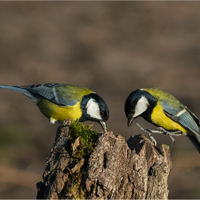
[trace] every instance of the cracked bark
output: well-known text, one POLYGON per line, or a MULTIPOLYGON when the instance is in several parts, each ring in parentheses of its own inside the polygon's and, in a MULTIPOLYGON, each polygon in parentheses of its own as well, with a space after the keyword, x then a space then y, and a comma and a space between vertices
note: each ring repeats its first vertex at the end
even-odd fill
POLYGON ((170 151, 169 146, 163 144, 155 148, 152 142, 143 135, 137 135, 131 138, 126 142, 122 136, 116 136, 111 132, 101 133, 95 145, 95 148, 88 159, 83 159, 78 163, 75 162, 71 156, 72 150, 76 149, 79 145, 80 138, 78 138, 72 146, 67 141, 67 137, 69 129, 68 125, 70 121, 65 121, 58 129, 55 142, 51 150, 50 156, 47 160, 46 168, 43 177, 43 182, 38 182, 37 187, 38 191, 37 196, 38 199, 46 198, 47 199, 63 199, 76 198, 74 194, 70 194, 69 190, 73 184, 73 174, 79 172, 82 166, 86 166, 82 178, 81 186, 85 199, 167 199, 169 191, 167 182, 169 173, 172 166, 170 158, 170 151))

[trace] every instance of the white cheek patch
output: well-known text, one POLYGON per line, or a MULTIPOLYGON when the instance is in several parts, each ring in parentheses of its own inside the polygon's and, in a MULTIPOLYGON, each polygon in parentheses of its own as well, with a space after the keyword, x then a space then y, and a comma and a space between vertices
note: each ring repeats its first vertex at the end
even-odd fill
POLYGON ((100 113, 99 105, 98 105, 94 99, 90 99, 87 104, 86 106, 87 110, 87 114, 89 115, 93 118, 100 120, 102 120, 100 113))
POLYGON ((138 100, 138 101, 135 108, 135 112, 133 116, 133 118, 137 117, 138 116, 147 110, 147 108, 149 104, 148 100, 143 96, 138 100))

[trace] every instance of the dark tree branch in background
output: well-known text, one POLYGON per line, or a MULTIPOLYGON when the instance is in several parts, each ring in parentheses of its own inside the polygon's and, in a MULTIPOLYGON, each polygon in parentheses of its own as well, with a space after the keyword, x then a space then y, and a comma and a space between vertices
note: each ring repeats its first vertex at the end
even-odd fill
POLYGON ((142 135, 137 135, 131 138, 126 142, 122 136, 115 136, 112 132, 102 133, 100 134, 95 146, 94 150, 88 158, 82 158, 79 163, 75 161, 72 156, 72 152, 81 146, 80 137, 72 144, 68 141, 69 125, 70 121, 65 121, 58 129, 55 142, 51 150, 50 156, 47 160, 46 168, 43 177, 43 182, 39 182, 37 185, 38 191, 37 196, 38 200, 44 198, 48 199, 75 198, 98 199, 168 199, 168 186, 167 182, 169 173, 172 166, 170 158, 170 153, 169 146, 161 144, 159 148, 155 148, 152 142, 142 135))

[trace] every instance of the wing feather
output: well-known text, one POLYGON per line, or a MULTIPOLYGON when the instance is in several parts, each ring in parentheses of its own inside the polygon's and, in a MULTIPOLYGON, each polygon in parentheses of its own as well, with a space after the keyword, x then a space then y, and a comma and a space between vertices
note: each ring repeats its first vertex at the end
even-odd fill
POLYGON ((190 114, 193 118, 199 127, 200 127, 200 122, 197 116, 186 107, 185 108, 190 114))
POLYGON ((62 89, 60 84, 41 84, 39 85, 34 85, 26 87, 24 88, 26 89, 30 92, 35 95, 40 96, 47 99, 52 102, 60 106, 71 106, 75 105, 78 101, 78 99, 66 98, 68 96, 70 97, 71 95, 69 94, 73 92, 71 90, 67 90, 67 88, 65 88, 65 93, 68 93, 68 95, 64 95, 60 94, 60 90, 62 90, 62 89))
POLYGON ((200 134, 198 126, 200 126, 199 121, 195 114, 192 113, 186 106, 182 105, 180 105, 178 109, 172 107, 168 105, 166 101, 162 101, 162 102, 164 109, 165 114, 170 118, 176 122, 187 128, 192 132, 187 135, 187 136, 198 151, 200 154, 200 134))
POLYGON ((172 107, 168 105, 166 101, 162 101, 162 102, 164 109, 165 114, 174 121, 181 124, 183 126, 191 130, 192 131, 199 132, 199 129, 195 119, 194 120, 194 116, 189 113, 188 110, 185 106, 181 106, 177 109, 172 107), (179 116, 180 111, 181 113, 179 116))

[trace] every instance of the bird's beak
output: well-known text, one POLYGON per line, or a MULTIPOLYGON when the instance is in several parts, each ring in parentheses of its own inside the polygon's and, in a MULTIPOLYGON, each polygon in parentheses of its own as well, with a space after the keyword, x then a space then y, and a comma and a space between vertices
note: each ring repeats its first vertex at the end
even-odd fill
POLYGON ((128 117, 128 121, 127 124, 129 128, 133 122, 134 118, 134 116, 133 115, 129 115, 128 117))
POLYGON ((102 121, 100 121, 100 123, 104 131, 107 132, 107 127, 106 122, 102 121))

